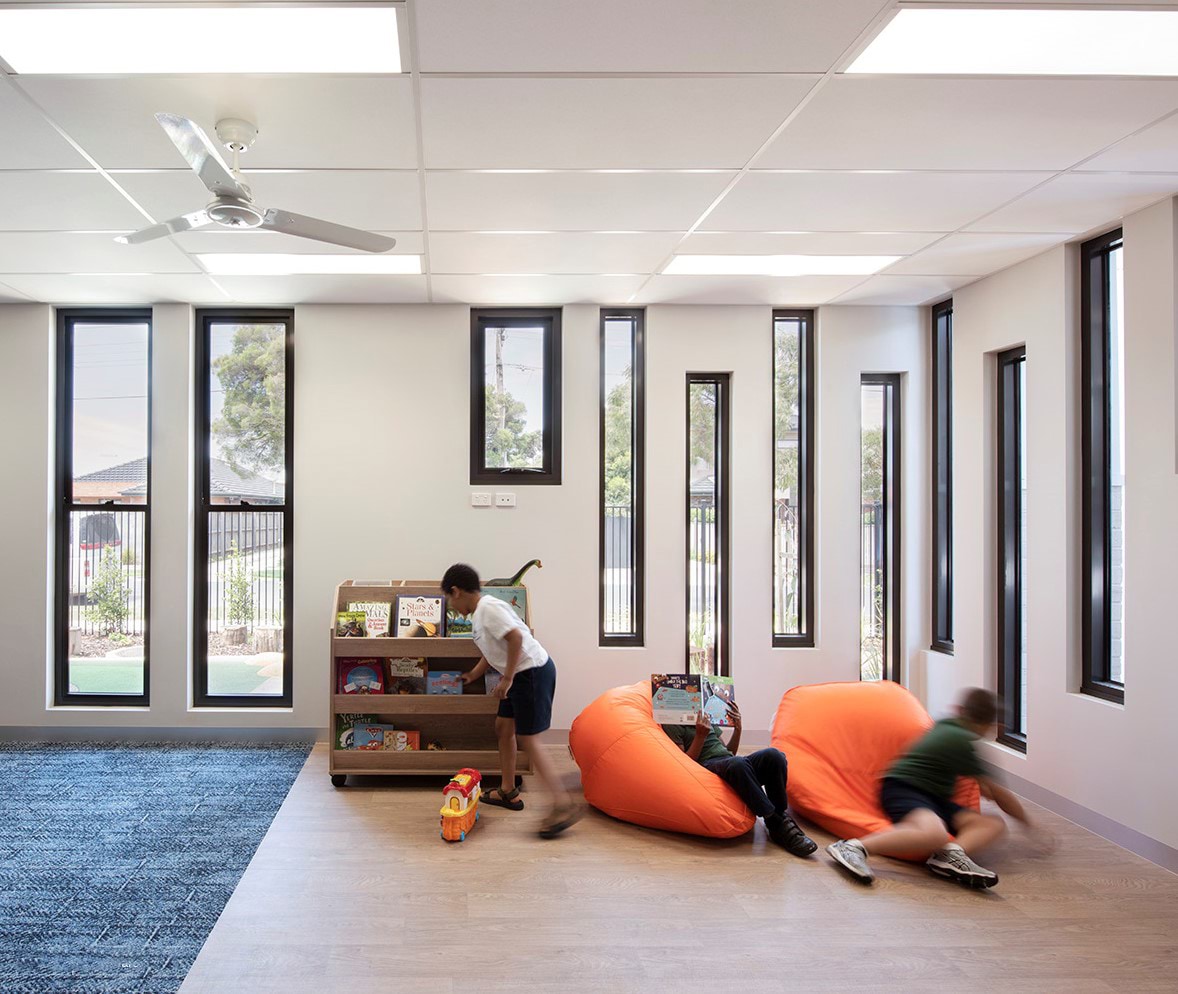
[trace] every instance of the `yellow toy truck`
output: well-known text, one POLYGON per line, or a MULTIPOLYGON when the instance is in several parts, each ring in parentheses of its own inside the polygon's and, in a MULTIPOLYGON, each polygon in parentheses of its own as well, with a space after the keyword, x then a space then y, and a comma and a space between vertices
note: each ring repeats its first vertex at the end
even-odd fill
POLYGON ((478 819, 478 803, 481 792, 481 774, 476 769, 464 768, 458 771, 443 790, 443 805, 440 812, 441 836, 446 842, 463 841, 478 819))

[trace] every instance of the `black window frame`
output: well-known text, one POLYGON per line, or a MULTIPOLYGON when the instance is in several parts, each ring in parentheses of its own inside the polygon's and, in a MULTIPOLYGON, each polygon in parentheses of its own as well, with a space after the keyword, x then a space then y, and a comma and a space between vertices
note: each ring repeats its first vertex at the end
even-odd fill
POLYGON ((293 707, 293 634, 294 598, 293 516, 294 494, 294 351, 295 329, 293 308, 201 308, 196 310, 195 375, 195 475, 194 576, 193 605, 193 709, 258 708, 289 709, 293 707), (239 507, 250 510, 278 511, 273 505, 212 505, 210 499, 210 404, 211 373, 209 338, 211 324, 285 323, 286 330, 285 353, 285 488, 283 513, 283 693, 279 695, 209 695, 208 690, 208 518, 212 509, 220 512, 239 507))
POLYGON ((562 385, 561 325, 562 313, 560 308, 471 308, 470 481, 471 486, 498 485, 525 486, 560 485, 562 481, 562 385), (534 327, 538 324, 544 328, 544 374, 542 450, 542 468, 538 470, 512 467, 486 467, 485 462, 485 332, 488 327, 534 327))
POLYGON ((888 388, 885 404, 882 436, 884 451, 881 468, 884 499, 881 510, 884 516, 885 541, 883 579, 883 601, 885 614, 883 668, 881 679, 902 682, 904 649, 902 637, 902 521, 903 511, 902 496, 903 456, 902 443, 903 428, 902 415, 902 374, 892 373, 861 373, 860 386, 879 385, 888 388))
MULTIPOLYGON (((685 592, 685 626, 690 624, 691 600, 690 572, 691 568, 691 498, 690 471, 692 458, 691 447, 691 386, 696 383, 715 383, 717 388, 715 449, 716 455, 716 581, 717 615, 715 648, 718 659, 715 676, 731 676, 731 642, 730 627, 731 587, 730 564, 731 410, 731 372, 687 372, 685 383, 685 478, 684 482, 685 514, 685 592)), ((685 630, 685 673, 690 673, 691 646, 689 633, 685 630)))
POLYGON ((151 557, 151 518, 153 351, 152 308, 60 308, 56 313, 55 481, 54 550, 54 686, 53 699, 55 707, 150 707, 151 557), (78 504, 73 501, 73 435, 74 325, 87 324, 147 324, 147 431, 145 504, 110 505, 122 511, 143 514, 144 553, 143 576, 144 662, 142 694, 87 694, 70 692, 68 644, 70 585, 69 570, 71 513, 108 505, 78 504))
MULTIPOLYGON (((815 412, 816 408, 815 349, 815 311, 811 309, 773 309, 771 330, 771 380, 773 415, 771 438, 771 472, 776 473, 776 323, 779 319, 800 321, 799 390, 799 447, 798 454, 799 492, 799 633, 781 633, 776 631, 776 611, 770 621, 773 627, 771 645, 775 648, 812 648, 815 644, 815 605, 817 593, 815 583, 815 412)), ((776 596, 776 561, 771 564, 771 575, 776 596)), ((776 504, 771 509, 776 529, 776 504)))
POLYGON ((1125 683, 1112 680, 1112 548, 1110 494, 1111 472, 1110 461, 1112 420, 1110 382, 1111 339, 1109 323, 1110 289, 1110 252, 1123 246, 1123 231, 1119 228, 1081 244, 1080 400, 1081 436, 1081 626, 1082 660, 1081 693, 1123 705, 1125 683))
POLYGON ((931 307, 931 475, 931 530, 932 550, 931 573, 931 650, 951 655, 954 651, 953 628, 953 415, 952 336, 953 302, 951 298, 931 307))
POLYGON ((600 453, 599 559, 599 647, 642 647, 644 642, 645 562, 645 377, 645 308, 603 308, 600 312, 600 399, 599 422, 600 453), (632 411, 631 419, 632 471, 631 496, 631 601, 630 605, 631 631, 627 633, 609 633, 605 631, 606 609, 606 455, 606 321, 627 319, 632 320, 631 367, 632 411))
POLYGON ((1022 614, 1022 562, 1021 453, 1020 419, 1026 417, 1017 368, 1026 361, 1025 345, 997 353, 996 398, 996 456, 995 461, 996 533, 996 663, 997 691, 1000 701, 998 742, 1025 754, 1027 747, 1026 733, 1018 730, 1022 704, 1022 614))

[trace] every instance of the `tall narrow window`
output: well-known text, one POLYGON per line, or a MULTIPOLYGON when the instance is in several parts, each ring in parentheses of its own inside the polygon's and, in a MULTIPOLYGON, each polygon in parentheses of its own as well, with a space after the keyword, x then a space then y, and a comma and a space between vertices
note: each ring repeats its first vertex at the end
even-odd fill
POLYGON ((290 311, 214 311, 198 311, 196 416, 195 635, 194 703, 198 706, 290 706, 292 699, 291 633, 293 590, 291 573, 292 505, 293 318, 290 311))
POLYGON ((1123 243, 1120 229, 1083 244, 1081 252, 1082 314, 1081 322, 1082 524, 1082 692, 1120 703, 1124 698, 1124 604, 1125 441, 1123 243))
POLYGON ((150 402, 151 310, 111 311, 62 310, 58 312, 55 556, 55 704, 60 705, 145 705, 149 703, 150 402))
POLYGON ((601 510, 599 539, 600 561, 600 645, 642 646, 643 642, 644 550, 645 355, 643 311, 613 309, 601 311, 601 510))
POLYGON ((687 672, 730 676, 729 643, 729 500, 730 456, 729 405, 730 375, 726 373, 688 373, 687 378, 687 441, 686 464, 687 494, 687 672))
POLYGON ((998 692, 1002 700, 999 740, 1025 752, 1027 723, 1026 594, 1025 577, 1026 553, 1026 432, 1025 409, 1026 367, 1025 348, 1020 347, 999 354, 997 358, 997 443, 996 447, 997 493, 998 658, 997 662, 998 692))
POLYGON ((931 365, 932 369, 932 437, 931 442, 932 464, 931 471, 932 489, 932 650, 953 653, 953 557, 952 536, 953 526, 952 371, 952 301, 948 300, 932 307, 931 365))
POLYGON ((814 646, 813 454, 814 450, 813 341, 813 311, 776 310, 773 315, 774 361, 774 460, 773 531, 774 614, 773 646, 814 646))
POLYGON ((561 484, 561 313, 559 309, 471 310, 471 402, 470 481, 472 485, 512 485, 561 484))
POLYGON ((900 569, 901 447, 900 374, 863 374, 861 378, 861 507, 860 511, 861 557, 860 613, 861 680, 901 679, 902 648, 900 642, 900 569))

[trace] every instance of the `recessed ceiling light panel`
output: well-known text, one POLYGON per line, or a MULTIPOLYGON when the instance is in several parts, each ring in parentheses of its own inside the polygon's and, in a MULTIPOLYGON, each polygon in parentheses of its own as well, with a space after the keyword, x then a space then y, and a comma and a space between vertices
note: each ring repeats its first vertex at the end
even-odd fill
POLYGON ((667 275, 777 276, 870 275, 897 261, 900 256, 800 255, 703 255, 684 254, 675 256, 662 272, 667 275))
POLYGON ((0 57, 18 74, 395 73, 401 72, 396 12, 392 6, 330 4, 321 6, 134 7, 0 8, 0 57))
POLYGON ((391 255, 264 253, 206 253, 195 256, 211 275, 238 276, 338 274, 377 275, 419 275, 421 271, 421 257, 417 255, 391 255))

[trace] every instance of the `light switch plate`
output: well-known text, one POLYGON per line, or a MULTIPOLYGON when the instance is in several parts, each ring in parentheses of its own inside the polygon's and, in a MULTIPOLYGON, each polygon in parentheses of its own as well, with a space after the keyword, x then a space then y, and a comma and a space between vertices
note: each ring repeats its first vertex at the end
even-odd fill
POLYGON ((471 497, 471 507, 492 507, 492 494, 488 492, 472 492, 471 497))
POLYGON ((495 493, 495 507, 516 507, 516 495, 513 493, 495 493))

